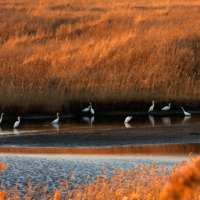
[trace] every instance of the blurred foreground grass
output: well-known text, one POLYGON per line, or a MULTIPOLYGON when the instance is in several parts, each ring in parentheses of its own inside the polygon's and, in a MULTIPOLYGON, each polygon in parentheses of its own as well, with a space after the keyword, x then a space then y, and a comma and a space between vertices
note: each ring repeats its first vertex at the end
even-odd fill
MULTIPOLYGON (((187 161, 183 161, 179 164, 177 164, 169 171, 168 167, 158 167, 154 162, 152 166, 143 167, 143 165, 134 167, 126 172, 120 169, 113 172, 113 177, 109 178, 106 176, 107 170, 103 167, 103 175, 98 177, 93 183, 88 183, 90 176, 89 174, 84 185, 77 184, 72 188, 70 184, 75 174, 72 174, 69 180, 62 182, 58 179, 58 187, 53 189, 52 193, 47 193, 48 184, 42 189, 40 182, 36 187, 32 187, 33 180, 29 180, 28 186, 24 187, 26 194, 22 196, 17 188, 18 182, 15 187, 10 189, 8 185, 6 190, 1 189, 0 194, 0 200, 5 199, 10 199, 14 200, 21 199, 47 199, 60 200, 64 199, 73 200, 105 200, 109 199, 118 200, 177 200, 181 199, 194 200, 200 200, 200 192, 199 188, 200 180, 200 156, 198 159, 195 155, 188 164, 187 161)), ((1 170, 6 169, 6 165, 2 163, 0 165, 1 170)), ((5 188, 2 181, 1 188, 5 188)), ((189 156, 191 156, 191 152, 189 156)))

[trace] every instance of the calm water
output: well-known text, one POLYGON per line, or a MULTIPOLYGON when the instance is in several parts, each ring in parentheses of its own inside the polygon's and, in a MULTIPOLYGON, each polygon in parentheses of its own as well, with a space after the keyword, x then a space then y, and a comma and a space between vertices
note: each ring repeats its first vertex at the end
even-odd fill
POLYGON ((54 156, 48 155, 18 155, 0 154, 0 161, 5 163, 9 166, 7 170, 3 171, 2 175, 1 180, 4 181, 4 186, 9 184, 11 188, 15 186, 16 181, 19 181, 18 188, 23 193, 23 187, 27 185, 29 179, 34 179, 33 186, 40 182, 43 188, 47 184, 49 184, 48 191, 52 191, 53 187, 57 187, 57 181, 61 176, 61 181, 68 180, 72 173, 75 173, 75 177, 72 181, 72 185, 75 185, 76 183, 83 184, 85 183, 87 175, 91 175, 90 182, 92 182, 96 179, 98 175, 102 176, 102 167, 108 170, 107 176, 112 178, 113 171, 120 168, 126 171, 130 169, 135 167, 136 164, 141 165, 147 166, 152 165, 155 161, 158 166, 163 166, 171 168, 177 163, 181 163, 182 160, 188 160, 187 155, 182 154, 180 155, 167 156, 145 155, 139 155, 125 156, 127 155, 119 156, 101 156, 93 155, 87 156, 73 155, 58 155, 54 156))
POLYGON ((178 124, 195 123, 200 123, 200 115, 195 114, 190 117, 186 117, 182 115, 168 116, 139 115, 134 116, 128 124, 124 124, 125 115, 111 116, 95 116, 75 117, 61 118, 58 124, 53 124, 51 123, 53 119, 31 119, 33 120, 27 119, 23 119, 23 116, 19 127, 13 130, 13 125, 16 120, 11 120, 3 121, 0 125, 0 135, 16 134, 21 134, 49 132, 56 132, 76 130, 102 129, 109 128, 120 128, 124 127, 128 128, 135 127, 149 126, 170 125, 178 124))
MULTIPOLYGON (((2 172, 1 180, 4 181, 4 186, 9 184, 11 188, 15 186, 16 181, 19 181, 18 188, 22 194, 23 193, 23 189, 28 183, 28 179, 34 179, 33 186, 40 182, 43 188, 47 184, 49 184, 48 191, 52 191, 53 187, 57 187, 57 181, 61 176, 61 180, 68 180, 72 173, 75 173, 75 177, 72 181, 72 185, 85 183, 87 175, 91 174, 90 182, 92 182, 96 179, 98 175, 102 175, 102 167, 105 167, 108 171, 107 176, 112 178, 113 171, 120 168, 126 171, 132 168, 137 164, 147 166, 152 165, 155 161, 159 166, 163 166, 171 168, 177 163, 179 163, 183 160, 187 160, 188 154, 191 150, 191 146, 178 145, 179 149, 175 152, 170 153, 172 147, 170 146, 163 149, 164 155, 150 154, 134 154, 127 155, 123 149, 122 154, 124 155, 112 155, 113 151, 108 155, 46 155, 42 154, 38 155, 24 155, 0 154, 0 161, 5 163, 8 165, 8 169, 2 172)), ((16 120, 6 120, 1 124, 0 133, 2 136, 0 140, 12 138, 15 146, 18 140, 21 140, 23 134, 61 132, 75 130, 83 130, 113 128, 152 126, 169 125, 191 123, 200 123, 200 115, 192 115, 192 117, 184 117, 183 115, 169 116, 160 116, 144 115, 142 116, 134 116, 130 123, 125 126, 124 122, 125 116, 115 116, 75 117, 61 118, 58 125, 52 125, 51 122, 53 119, 30 120, 22 118, 21 123, 18 129, 13 129, 12 126, 16 120), (13 134, 20 136, 12 136, 4 137, 3 135, 8 135, 13 134)), ((198 144, 194 145, 192 143, 193 152, 199 152, 198 144)), ((42 142, 42 138, 46 141, 46 134, 38 141, 42 142)), ((23 135, 26 137, 36 137, 36 135, 23 135)), ((56 137, 63 134, 48 134, 56 137)), ((127 149, 130 154, 133 150, 127 149)), ((153 149, 152 152, 157 152, 157 149, 153 149)), ((55 139, 51 140, 55 143, 55 139)), ((115 148, 113 152, 117 152, 115 148)), ((142 152, 146 152, 143 149, 142 152)))

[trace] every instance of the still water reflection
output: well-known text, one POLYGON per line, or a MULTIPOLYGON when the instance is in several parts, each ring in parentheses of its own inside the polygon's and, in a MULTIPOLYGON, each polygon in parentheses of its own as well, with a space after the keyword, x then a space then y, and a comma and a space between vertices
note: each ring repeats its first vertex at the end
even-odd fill
POLYGON ((117 128, 121 128, 126 127, 124 128, 139 127, 149 126, 172 125, 177 124, 196 123, 200 123, 200 115, 196 115, 188 116, 184 117, 183 115, 170 116, 162 116, 144 115, 140 115, 134 116, 129 123, 123 123, 126 116, 122 115, 114 115, 112 116, 93 116, 75 117, 61 118, 58 124, 53 124, 51 123, 53 119, 27 119, 22 117, 20 125, 17 129, 13 129, 14 120, 3 121, 0 128, 0 135, 15 134, 33 133, 40 132, 56 132, 76 130, 98 129, 117 128))

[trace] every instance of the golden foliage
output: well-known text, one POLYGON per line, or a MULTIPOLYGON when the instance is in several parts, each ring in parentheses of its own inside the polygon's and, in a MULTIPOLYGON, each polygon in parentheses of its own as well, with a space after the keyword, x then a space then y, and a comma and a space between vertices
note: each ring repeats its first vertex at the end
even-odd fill
POLYGON ((49 0, 36 0, 32 1, 22 0, 16 0, 14 4, 12 0, 0 0, 0 97, 0 109, 6 112, 15 112, 40 111, 53 112, 64 109, 66 113, 82 107, 82 103, 95 102, 97 108, 111 109, 115 107, 122 108, 122 102, 133 107, 135 102, 150 102, 153 98, 156 102, 169 101, 176 101, 176 107, 180 103, 198 105, 200 98, 200 72, 199 65, 200 59, 199 55, 200 51, 200 15, 199 10, 200 2, 195 0, 187 1, 181 0, 169 1, 145 0, 127 1, 111 0, 93 1, 89 0, 77 1, 61 0, 57 1, 49 0))
POLYGON ((0 163, 0 171, 3 170, 7 169, 7 165, 4 163, 0 163))
MULTIPOLYGON (((17 188, 18 182, 13 191, 7 187, 7 190, 0 191, 0 199, 11 199, 15 200, 26 199, 36 199, 40 200, 44 199, 55 200, 61 199, 72 200, 81 200, 85 199, 90 200, 100 200, 98 199, 107 200, 105 199, 121 200, 180 200, 178 199, 191 200, 199 199, 200 193, 199 182, 200 184, 200 158, 193 157, 188 165, 187 161, 183 161, 179 164, 177 163, 171 171, 170 173, 167 167, 159 167, 154 162, 152 166, 148 166, 143 169, 140 165, 140 168, 135 170, 131 169, 126 172, 121 169, 113 172, 113 177, 109 178, 106 175, 104 167, 103 170, 104 174, 100 176, 92 183, 87 183, 89 176, 87 176, 86 183, 83 185, 76 184, 73 188, 71 184, 71 179, 74 175, 70 177, 69 181, 63 181, 62 183, 60 178, 58 182, 58 187, 53 189, 52 193, 47 193, 48 184, 43 190, 40 183, 36 186, 32 187, 33 180, 29 180, 28 186, 24 188, 27 192, 24 197, 20 197, 20 193, 17 188)), ((3 182, 0 186, 3 187, 3 182)))
POLYGON ((178 172, 173 175, 165 186, 162 192, 161 193, 160 200, 176 200, 183 199, 183 197, 191 194, 196 192, 196 190, 200 183, 200 156, 198 159, 194 159, 188 166, 182 169, 178 172))

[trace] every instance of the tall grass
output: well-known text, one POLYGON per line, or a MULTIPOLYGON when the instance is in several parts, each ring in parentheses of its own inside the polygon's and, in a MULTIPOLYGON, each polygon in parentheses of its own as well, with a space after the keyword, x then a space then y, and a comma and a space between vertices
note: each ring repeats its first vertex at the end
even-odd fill
POLYGON ((174 108, 184 105, 191 108, 200 107, 200 70, 199 66, 200 62, 200 2, 195 0, 188 1, 180 0, 169 1, 145 0, 127 1, 111 0, 94 1, 60 0, 56 1, 50 0, 37 0, 33 1, 21 0, 0 0, 0 110, 7 112, 54 112, 58 110, 68 112, 80 109, 91 101, 95 102, 96 110, 126 109, 130 108, 147 110, 153 99, 157 102, 164 103, 171 101, 174 108))
MULTIPOLYGON (((48 184, 42 189, 40 182, 33 188, 33 180, 31 179, 26 187, 24 187, 25 195, 22 195, 18 190, 18 181, 14 188, 5 187, 3 181, 1 184, 0 199, 38 199, 47 199, 60 200, 64 199, 71 200, 106 200, 110 199, 115 200, 174 200, 182 199, 187 200, 198 200, 200 197, 199 185, 200 181, 200 158, 193 157, 188 164, 187 161, 183 161, 179 164, 176 164, 173 169, 169 170, 168 167, 162 167, 156 166, 156 162, 151 166, 144 167, 143 165, 134 167, 126 172, 120 169, 113 172, 113 177, 109 178, 106 176, 107 170, 103 167, 103 175, 97 177, 95 181, 89 184, 90 175, 87 176, 85 184, 83 185, 77 184, 71 187, 71 182, 75 174, 72 174, 69 180, 62 182, 59 178, 57 187, 50 193, 47 192, 48 184)), ((6 166, 1 164, 1 170, 6 168, 6 166)))

